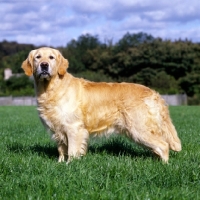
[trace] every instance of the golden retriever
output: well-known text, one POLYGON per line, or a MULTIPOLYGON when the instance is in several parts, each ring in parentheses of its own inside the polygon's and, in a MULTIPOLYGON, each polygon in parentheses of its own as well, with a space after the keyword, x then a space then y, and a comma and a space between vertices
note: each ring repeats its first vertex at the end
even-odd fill
POLYGON ((125 133, 131 140, 148 148, 160 157, 164 162, 168 162, 169 156, 169 149, 176 151, 181 151, 181 142, 173 125, 170 118, 168 108, 165 102, 159 94, 149 88, 142 85, 130 83, 108 83, 102 82, 98 83, 85 80, 81 78, 76 78, 67 72, 68 62, 61 54, 58 50, 46 47, 30 51, 27 59, 22 63, 22 67, 26 75, 34 77, 38 108, 39 114, 42 121, 53 133, 53 138, 57 141, 59 156, 58 162, 65 161, 66 156, 68 156, 68 162, 74 157, 76 158, 86 154, 89 135, 94 134, 98 135, 103 133, 107 135, 113 132, 118 133, 125 133))

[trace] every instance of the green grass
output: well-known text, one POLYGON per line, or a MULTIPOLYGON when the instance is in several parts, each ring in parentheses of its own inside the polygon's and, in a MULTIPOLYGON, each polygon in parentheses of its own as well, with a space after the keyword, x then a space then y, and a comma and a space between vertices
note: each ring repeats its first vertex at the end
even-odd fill
POLYGON ((37 112, 35 107, 0 107, 0 199, 4 200, 9 199, 49 199, 68 199, 72 200, 87 199, 97 200, 104 199, 115 199, 119 200, 123 199, 149 199, 168 199, 186 199, 190 200, 200 199, 200 107, 178 107, 170 107, 171 116, 182 141, 183 150, 179 153, 170 152, 170 157, 169 164, 164 164, 160 161, 154 158, 150 152, 132 143, 124 137, 112 137, 109 139, 102 138, 96 139, 91 139, 88 154, 84 157, 69 164, 61 163, 57 162, 58 155, 56 145, 50 138, 38 119, 37 112))

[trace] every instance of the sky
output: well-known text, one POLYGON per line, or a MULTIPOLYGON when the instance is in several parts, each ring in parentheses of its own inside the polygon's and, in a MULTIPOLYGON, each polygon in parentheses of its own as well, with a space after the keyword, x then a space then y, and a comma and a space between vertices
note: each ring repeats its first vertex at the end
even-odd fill
POLYGON ((72 39, 76 39, 80 36, 88 33, 94 36, 98 36, 102 42, 110 41, 117 42, 128 32, 131 34, 142 32, 150 34, 154 37, 159 37, 163 39, 176 40, 180 39, 185 40, 186 38, 194 42, 200 42, 200 0, 0 0, 0 42, 4 40, 13 41, 20 43, 33 44, 37 46, 50 46, 57 47, 61 46, 65 47, 72 39))

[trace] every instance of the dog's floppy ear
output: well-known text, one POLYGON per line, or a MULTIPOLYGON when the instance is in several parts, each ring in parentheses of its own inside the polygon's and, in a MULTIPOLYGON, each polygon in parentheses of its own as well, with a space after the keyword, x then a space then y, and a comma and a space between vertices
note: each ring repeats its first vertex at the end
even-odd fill
POLYGON ((58 68, 58 74, 62 76, 63 75, 65 74, 69 64, 68 60, 64 58, 61 54, 59 54, 59 58, 60 60, 58 68))
POLYGON ((21 67, 24 71, 27 76, 31 76, 33 73, 33 57, 36 50, 32 50, 29 54, 28 58, 24 61, 23 62, 21 67))

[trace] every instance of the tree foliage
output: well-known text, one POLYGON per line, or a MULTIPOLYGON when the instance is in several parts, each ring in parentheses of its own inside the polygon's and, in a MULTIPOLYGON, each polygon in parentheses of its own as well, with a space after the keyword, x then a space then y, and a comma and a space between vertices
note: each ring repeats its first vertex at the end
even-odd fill
MULTIPOLYGON (((133 34, 127 33, 114 45, 111 40, 106 42, 101 42, 97 36, 93 36, 89 34, 82 35, 77 39, 72 40, 64 47, 60 47, 58 48, 69 61, 69 72, 77 76, 96 81, 115 81, 119 82, 123 81, 140 83, 150 87, 162 93, 185 93, 191 97, 200 95, 200 44, 185 40, 169 41, 171 40, 163 40, 160 38, 154 38, 153 36, 140 32, 141 33, 133 34)), ((4 41, 0 43, 0 90, 1 90, 3 82, 5 87, 5 82, 2 77, 3 70, 6 68, 11 68, 15 74, 22 72, 20 68, 22 62, 27 56, 29 51, 36 48, 32 45, 18 44, 14 42, 9 43, 9 42, 4 41)), ((6 86, 12 90, 17 90, 10 86, 6 86)))
POLYGON ((0 95, 7 95, 5 96, 12 95, 17 96, 24 95, 28 95, 33 96, 34 92, 33 85, 33 80, 32 80, 28 77, 24 75, 23 75, 19 77, 13 76, 7 80, 5 80, 1 86, 1 91, 0 95))

